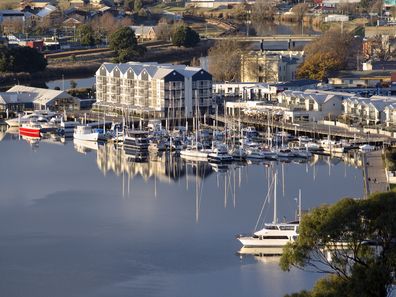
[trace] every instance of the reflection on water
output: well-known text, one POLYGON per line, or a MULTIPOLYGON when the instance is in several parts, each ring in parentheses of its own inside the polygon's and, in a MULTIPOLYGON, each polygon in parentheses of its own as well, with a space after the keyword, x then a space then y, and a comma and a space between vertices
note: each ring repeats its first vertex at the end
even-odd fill
MULTIPOLYGON (((122 297, 133 296, 190 297, 213 296, 213 292, 220 296, 236 297, 245 296, 280 296, 311 287, 318 276, 296 270, 287 273, 280 270, 275 257, 265 257, 270 251, 253 251, 253 256, 240 259, 234 253, 242 248, 234 235, 252 232, 267 192, 270 166, 278 169, 278 211, 281 216, 294 218, 298 190, 302 189, 303 210, 325 203, 331 203, 344 196, 362 197, 362 171, 354 166, 358 156, 350 156, 351 165, 338 158, 316 156, 307 163, 292 162, 288 163, 272 162, 254 164, 236 163, 226 166, 217 166, 202 162, 186 162, 175 155, 163 154, 151 156, 147 162, 131 162, 121 149, 112 144, 83 143, 50 136, 40 139, 33 152, 29 143, 17 134, 4 133, 0 145, 4 170, 0 171, 0 253, 2 257, 0 290, 6 297, 23 296, 36 297, 47 296, 122 297)), ((272 210, 263 212, 263 219, 272 217, 272 210)))
POLYGON ((252 21, 252 26, 254 30, 255 35, 258 36, 282 35, 293 35, 308 34, 312 35, 316 34, 320 34, 320 31, 316 30, 311 26, 307 26, 306 24, 302 25, 299 23, 281 23, 262 21, 263 22, 252 21))

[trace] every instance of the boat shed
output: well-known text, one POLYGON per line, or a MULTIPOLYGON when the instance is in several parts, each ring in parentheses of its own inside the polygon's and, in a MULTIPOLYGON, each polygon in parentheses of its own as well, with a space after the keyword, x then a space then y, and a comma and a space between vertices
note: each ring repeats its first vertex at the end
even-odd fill
POLYGON ((0 92, 0 113, 2 114, 6 114, 7 110, 9 112, 20 112, 26 110, 32 110, 33 108, 33 102, 31 97, 27 94, 21 94, 14 92, 0 92))
POLYGON ((74 110, 79 109, 79 100, 71 95, 64 91, 41 88, 20 85, 16 85, 9 90, 5 93, 12 93, 17 94, 17 97, 30 102, 33 104, 33 108, 40 110, 44 109, 55 110, 74 110))

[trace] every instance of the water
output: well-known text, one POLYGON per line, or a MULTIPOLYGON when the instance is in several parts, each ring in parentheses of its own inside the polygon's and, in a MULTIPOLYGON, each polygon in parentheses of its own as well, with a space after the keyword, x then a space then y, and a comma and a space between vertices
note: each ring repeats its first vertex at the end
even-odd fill
MULTIPOLYGON (((30 143, 10 134, 0 134, 0 152, 3 156, 0 177, 1 196, 0 201, 0 291, 2 296, 55 296, 59 297, 90 296, 160 296, 164 297, 193 296, 282 296, 287 293, 311 287, 319 275, 293 270, 289 273, 279 270, 276 258, 238 257, 235 253, 241 248, 234 234, 250 232, 255 224, 267 191, 267 168, 262 164, 234 166, 226 172, 216 172, 208 165, 189 165, 178 159, 162 158, 155 162, 137 164, 127 162, 123 155, 112 147, 58 142, 51 140, 30 143), (200 189, 196 196, 196 185, 200 189)), ((337 159, 330 160, 319 158, 309 164, 273 163, 278 171, 278 215, 292 219, 297 206, 294 198, 302 188, 303 210, 325 203, 331 203, 344 196, 362 197, 362 171, 337 159), (282 178, 286 183, 283 191, 282 178)), ((272 205, 265 212, 266 221, 272 220, 272 205)))
POLYGON ((95 77, 90 77, 82 78, 66 79, 62 80, 62 79, 50 81, 46 82, 46 86, 50 89, 54 89, 56 87, 60 88, 61 90, 64 89, 66 90, 71 88, 71 82, 73 81, 77 84, 77 88, 91 88, 95 83, 95 77))
POLYGON ((285 35, 302 35, 300 34, 318 35, 322 33, 310 25, 298 23, 294 23, 282 22, 279 23, 264 21, 261 22, 252 22, 252 23, 249 29, 251 30, 250 34, 257 36, 285 35))

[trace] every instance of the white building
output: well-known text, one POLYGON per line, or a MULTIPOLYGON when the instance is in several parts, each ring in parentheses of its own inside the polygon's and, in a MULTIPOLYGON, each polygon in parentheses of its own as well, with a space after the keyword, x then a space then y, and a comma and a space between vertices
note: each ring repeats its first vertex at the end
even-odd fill
POLYGON ((129 112, 137 114, 150 116, 188 118, 192 117, 199 110, 200 114, 210 113, 212 106, 212 76, 207 72, 201 68, 178 65, 151 63, 128 62, 121 64, 105 63, 100 66, 96 73, 96 87, 97 101, 94 105, 94 108, 121 113, 122 112, 129 112))
POLYGON ((363 124, 368 125, 373 125, 387 123, 387 125, 393 125, 393 109, 391 106, 396 105, 396 97, 377 96, 373 96, 369 98, 362 98, 358 97, 346 99, 343 103, 343 110, 345 115, 349 116, 352 121, 363 124))
POLYGON ((20 85, 16 85, 1 95, 0 104, 3 108, 7 108, 11 111, 21 111, 25 109, 36 109, 40 110, 44 109, 59 110, 72 110, 79 109, 79 103, 77 98, 75 98, 64 91, 47 89, 20 85))
MULTIPOLYGON (((318 121, 327 118, 334 119, 342 113, 342 102, 347 94, 329 91, 313 90, 307 90, 303 92, 299 91, 288 91, 288 90, 278 94, 278 99, 279 105, 287 108, 289 112, 285 112, 285 119, 292 122, 297 121, 318 121)), ((348 93, 350 96, 354 95, 348 93)))

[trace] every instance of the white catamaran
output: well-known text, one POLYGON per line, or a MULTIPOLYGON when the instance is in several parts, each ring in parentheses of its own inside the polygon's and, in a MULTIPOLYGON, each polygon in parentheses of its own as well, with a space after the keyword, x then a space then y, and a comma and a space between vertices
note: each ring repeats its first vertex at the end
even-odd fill
MULTIPOLYGON (((242 243, 244 247, 283 247, 288 243, 296 240, 298 236, 299 221, 297 221, 286 223, 277 223, 276 194, 276 183, 277 173, 275 173, 274 180, 274 219, 272 223, 264 224, 264 228, 255 232, 250 236, 238 236, 237 239, 242 243)), ((299 195, 299 218, 301 215, 301 195, 299 195)))

